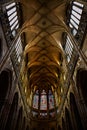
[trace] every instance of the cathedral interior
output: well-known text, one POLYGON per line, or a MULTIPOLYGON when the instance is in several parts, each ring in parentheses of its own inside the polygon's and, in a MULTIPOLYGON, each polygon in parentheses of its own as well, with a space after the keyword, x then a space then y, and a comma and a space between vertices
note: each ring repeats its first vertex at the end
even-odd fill
POLYGON ((87 130, 87 0, 0 0, 0 130, 87 130))

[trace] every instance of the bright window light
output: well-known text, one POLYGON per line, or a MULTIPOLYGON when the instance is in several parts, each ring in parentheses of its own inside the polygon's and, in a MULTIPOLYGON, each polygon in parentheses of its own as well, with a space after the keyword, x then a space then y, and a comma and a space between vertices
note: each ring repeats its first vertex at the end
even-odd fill
POLYGON ((8 17, 10 15, 14 12, 16 11, 16 7, 13 8, 8 11, 7 12, 8 17))
POLYGON ((77 2, 73 2, 74 4, 79 6, 82 7, 83 7, 83 4, 77 2))
POLYGON ((70 21, 75 28, 78 29, 78 26, 71 18, 70 21))
POLYGON ((17 16, 11 21, 10 22, 10 27, 16 20, 17 22, 17 16))
POLYGON ((14 12, 13 14, 8 17, 9 21, 11 21, 17 14, 17 12, 14 12))
POLYGON ((76 12, 73 10, 72 9, 72 14, 80 20, 81 19, 81 15, 76 12))
POLYGON ((74 6, 71 8, 77 12, 77 13, 82 14, 82 9, 79 8, 75 6, 74 6))
POLYGON ((14 2, 6 6, 6 9, 8 9, 16 5, 16 3, 14 2))
POLYGON ((71 18, 79 25, 80 21, 75 17, 72 15, 71 14, 71 18))
POLYGON ((17 19, 16 21, 13 25, 12 27, 11 25, 11 30, 13 30, 16 25, 17 25, 18 21, 17 19))

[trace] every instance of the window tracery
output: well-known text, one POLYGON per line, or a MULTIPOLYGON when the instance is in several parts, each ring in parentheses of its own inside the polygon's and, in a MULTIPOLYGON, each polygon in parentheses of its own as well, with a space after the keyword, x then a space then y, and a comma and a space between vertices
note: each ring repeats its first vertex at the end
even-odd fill
POLYGON ((55 106, 54 96, 51 89, 50 88, 47 92, 45 89, 41 90, 39 90, 37 89, 34 94, 33 97, 33 98, 32 102, 33 100, 32 105, 32 116, 37 118, 38 117, 42 119, 51 117, 52 118, 56 117, 55 116, 56 110, 55 112, 56 108, 55 110, 56 104, 55 106))

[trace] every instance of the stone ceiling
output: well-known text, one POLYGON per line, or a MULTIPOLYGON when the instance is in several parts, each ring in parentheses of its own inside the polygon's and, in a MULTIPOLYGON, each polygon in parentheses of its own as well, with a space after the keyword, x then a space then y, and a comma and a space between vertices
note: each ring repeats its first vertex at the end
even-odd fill
POLYGON ((27 99, 27 103, 28 101, 30 106, 31 102, 30 104, 31 93, 33 92, 37 89, 44 89, 46 90, 50 88, 55 94, 55 90, 56 90, 57 96, 59 103, 57 101, 57 106, 60 102, 61 96, 64 90, 64 81, 66 77, 66 73, 67 69, 66 68, 66 64, 64 52, 62 46, 62 35, 64 31, 64 27, 62 25, 65 20, 66 22, 66 8, 67 2, 64 0, 21 0, 23 16, 23 23, 24 21, 23 28, 24 28, 26 44, 24 52, 24 60, 25 58, 22 68, 22 78, 24 81, 24 87, 27 99))

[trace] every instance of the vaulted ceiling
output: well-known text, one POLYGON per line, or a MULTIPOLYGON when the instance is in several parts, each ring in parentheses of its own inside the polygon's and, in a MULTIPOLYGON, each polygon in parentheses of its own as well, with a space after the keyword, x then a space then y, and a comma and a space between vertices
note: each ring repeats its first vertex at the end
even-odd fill
POLYGON ((23 26, 25 33, 25 38, 26 44, 24 52, 24 58, 25 58, 23 66, 25 68, 21 71, 24 75, 22 77, 25 82, 25 91, 27 94, 27 99, 29 98, 31 91, 34 91, 39 88, 40 89, 46 89, 46 90, 50 88, 54 93, 56 89, 56 91, 59 99, 61 94, 64 90, 64 84, 63 84, 66 77, 66 70, 67 72, 65 57, 62 45, 63 40, 62 39, 62 35, 64 31, 64 27, 62 25, 65 20, 66 22, 66 15, 67 1, 65 0, 21 0, 22 9, 23 15, 23 26), (26 77, 27 75, 27 79, 26 77))

